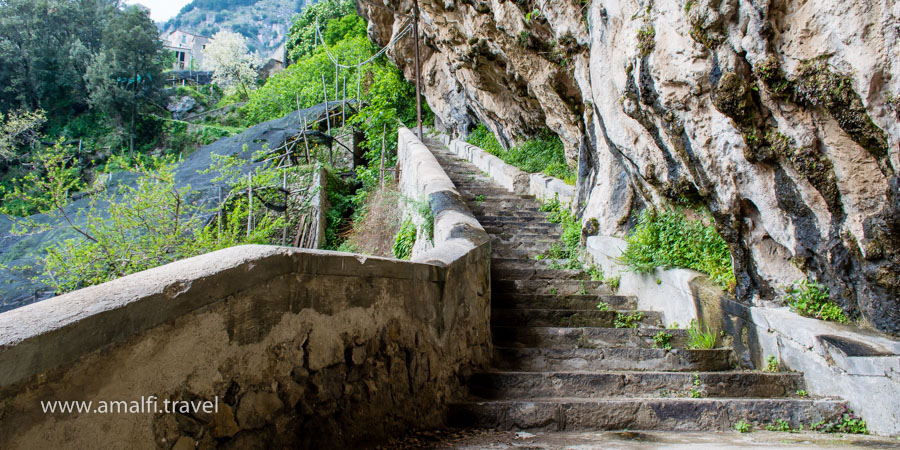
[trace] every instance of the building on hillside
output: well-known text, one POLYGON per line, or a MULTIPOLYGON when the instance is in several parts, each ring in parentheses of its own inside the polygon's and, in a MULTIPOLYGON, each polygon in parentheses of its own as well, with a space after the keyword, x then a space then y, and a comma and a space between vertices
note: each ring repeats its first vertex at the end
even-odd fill
POLYGON ((261 78, 265 79, 279 72, 285 68, 285 63, 286 47, 284 42, 279 47, 275 49, 263 66, 258 71, 261 78))
POLYGON ((175 30, 170 33, 161 35, 160 38, 163 43, 164 48, 175 53, 175 62, 171 69, 175 70, 200 70, 203 64, 203 51, 210 40, 208 37, 179 30, 175 30))

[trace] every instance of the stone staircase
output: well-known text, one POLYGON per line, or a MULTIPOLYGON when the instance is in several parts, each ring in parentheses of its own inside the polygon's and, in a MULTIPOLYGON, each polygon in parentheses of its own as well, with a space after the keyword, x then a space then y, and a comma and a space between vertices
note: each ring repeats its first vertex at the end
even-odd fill
POLYGON ((494 347, 493 365, 489 372, 475 374, 469 379, 470 399, 451 405, 448 421, 451 426, 489 428, 504 430, 576 431, 585 430, 671 430, 728 431, 741 419, 757 427, 783 419, 796 428, 836 414, 842 404, 833 400, 801 398, 796 393, 804 387, 801 374, 737 370, 732 350, 726 348, 706 350, 686 349, 687 331, 680 329, 664 329, 659 312, 644 311, 637 328, 614 328, 616 314, 635 311, 635 298, 614 295, 602 282, 591 281, 585 271, 554 269, 553 261, 534 259, 560 240, 561 227, 548 221, 534 197, 515 195, 499 186, 473 165, 454 156, 437 141, 426 142, 492 239, 492 328, 494 347), (660 330, 671 334, 671 350, 653 348, 653 338, 660 330), (608 303, 609 311, 597 309, 600 302, 608 303))

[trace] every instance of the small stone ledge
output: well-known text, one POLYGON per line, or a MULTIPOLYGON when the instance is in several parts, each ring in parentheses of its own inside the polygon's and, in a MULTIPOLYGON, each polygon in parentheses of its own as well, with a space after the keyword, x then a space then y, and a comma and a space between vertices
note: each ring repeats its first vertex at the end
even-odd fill
POLYGON ((638 309, 662 312, 666 325, 676 322, 685 327, 691 320, 699 318, 716 332, 724 331, 745 366, 764 367, 768 356, 774 356, 782 368, 803 372, 807 392, 811 395, 842 398, 866 420, 871 432, 886 435, 900 435, 900 341, 872 331, 800 316, 786 307, 747 306, 737 302, 701 273, 686 269, 657 269, 651 274, 638 274, 630 271, 618 260, 627 245, 624 240, 610 236, 590 236, 586 244, 587 258, 602 268, 605 274, 621 276, 617 295, 637 295, 638 309))

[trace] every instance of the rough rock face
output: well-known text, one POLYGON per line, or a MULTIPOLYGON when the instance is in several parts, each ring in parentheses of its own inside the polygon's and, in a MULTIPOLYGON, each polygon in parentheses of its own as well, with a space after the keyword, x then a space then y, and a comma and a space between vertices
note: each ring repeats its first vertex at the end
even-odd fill
MULTIPOLYGON (((562 137, 569 160, 578 164, 579 207, 584 219, 597 218, 600 234, 623 235, 633 223, 634 212, 647 206, 683 201, 708 207, 732 252, 737 279, 736 294, 745 303, 775 299, 783 287, 803 278, 814 278, 828 286, 834 300, 881 331, 900 334, 900 155, 900 63, 900 2, 886 0, 873 2, 780 0, 586 1, 420 0, 424 94, 442 127, 463 136, 478 120, 488 125, 505 145, 547 126, 562 137)), ((369 36, 382 45, 407 24, 411 1, 388 0, 383 7, 359 1, 360 12, 370 20, 369 36)), ((413 79, 411 40, 405 39, 387 54, 413 79)))

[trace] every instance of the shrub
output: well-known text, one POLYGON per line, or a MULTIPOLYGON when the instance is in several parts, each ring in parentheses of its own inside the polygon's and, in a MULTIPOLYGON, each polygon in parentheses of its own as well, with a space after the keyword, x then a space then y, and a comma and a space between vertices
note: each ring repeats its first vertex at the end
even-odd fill
POLYGON ((664 331, 659 331, 653 338, 653 347, 668 350, 670 350, 672 347, 670 342, 673 336, 672 334, 664 331))
POLYGON ((639 218, 638 224, 627 237, 627 246, 622 255, 623 262, 637 272, 649 272, 658 267, 677 267, 693 269, 710 275, 711 279, 722 287, 729 290, 733 289, 735 282, 730 252, 727 245, 712 225, 704 225, 699 221, 688 220, 680 210, 670 209, 662 211, 650 208, 643 211, 639 218))
POLYGON ((811 425, 811 429, 819 432, 830 433, 867 434, 868 434, 867 424, 862 418, 858 416, 845 404, 841 413, 837 420, 829 422, 823 420, 811 425))
POLYGON ((787 295, 784 300, 795 312, 804 316, 817 318, 822 320, 831 321, 835 321, 841 323, 848 323, 849 319, 840 307, 831 301, 827 287, 815 282, 810 283, 806 280, 796 283, 787 291, 787 295))

